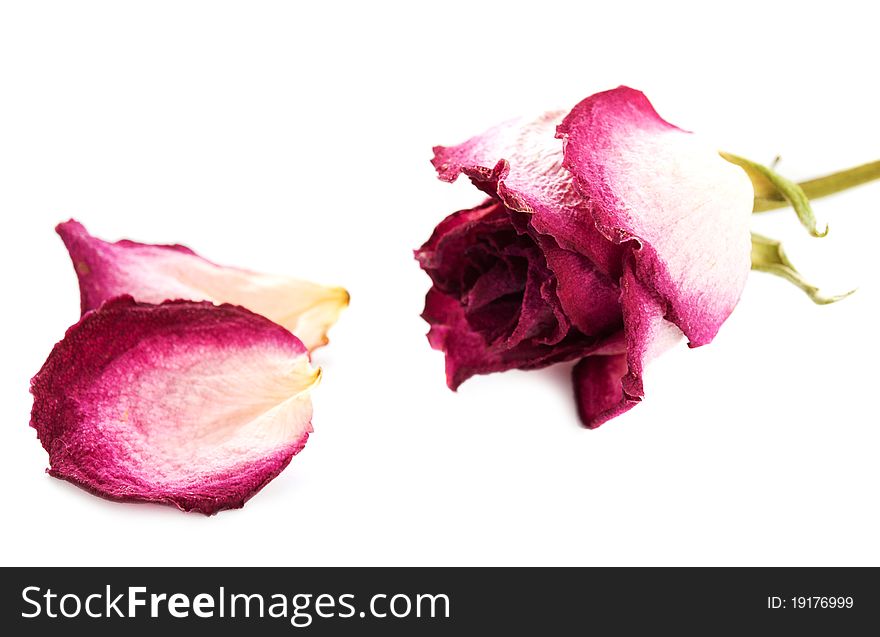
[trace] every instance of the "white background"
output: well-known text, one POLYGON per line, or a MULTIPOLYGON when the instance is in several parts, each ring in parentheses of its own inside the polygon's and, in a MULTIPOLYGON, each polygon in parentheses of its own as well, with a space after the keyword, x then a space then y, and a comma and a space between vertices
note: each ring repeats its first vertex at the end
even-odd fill
POLYGON ((859 286, 858 294, 835 306, 817 307, 784 281, 755 273, 738 308, 712 345, 696 350, 678 347, 650 369, 644 404, 593 432, 578 426, 566 366, 474 378, 453 394, 444 385, 442 355, 429 349, 419 315, 428 281, 410 255, 444 215, 482 200, 468 183, 439 183, 429 162, 432 144, 455 144, 510 116, 572 105, 591 93, 625 83, 645 91, 665 119, 714 138, 720 147, 767 163, 779 152, 784 174, 802 179, 880 157, 876 24, 870 3, 557 3, 544 0, 527 6, 504 3, 34 2, 4 3, 0 12, 0 206, 3 280, 0 472, 3 493, 0 556, 4 564, 274 565, 581 564, 880 564, 878 501, 880 430, 876 409, 880 183, 818 203, 817 213, 832 224, 827 240, 810 239, 789 211, 755 220, 755 227, 788 241, 790 253, 806 274, 833 293, 859 286), (109 503, 43 473, 48 459, 30 427, 28 381, 79 312, 76 278, 53 225, 73 215, 101 238, 185 243, 213 261, 346 285, 353 303, 316 357, 325 379, 315 396, 314 435, 290 467, 243 508, 208 518, 158 506, 109 503))

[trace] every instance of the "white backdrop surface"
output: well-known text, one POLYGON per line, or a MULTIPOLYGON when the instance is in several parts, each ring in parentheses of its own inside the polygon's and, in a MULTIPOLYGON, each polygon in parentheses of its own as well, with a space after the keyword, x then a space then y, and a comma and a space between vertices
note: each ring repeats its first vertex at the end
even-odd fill
POLYGON ((420 313, 428 282, 410 254, 446 214, 481 201, 469 183, 442 184, 429 164, 432 145, 457 143, 508 117, 570 106, 591 93, 626 83, 647 93, 662 117, 715 139, 721 148, 767 163, 778 153, 786 176, 806 178, 880 157, 880 88, 876 68, 876 10, 867 3, 537 3, 38 2, 0 4, 0 212, 4 226, 0 459, 3 496, 2 564, 133 565, 723 564, 736 565, 880 564, 880 532, 877 394, 880 186, 876 184, 815 204, 832 231, 826 240, 810 239, 789 211, 754 219, 756 229, 786 240, 791 256, 806 275, 832 293, 859 286, 857 294, 834 306, 818 307, 783 280, 753 273, 742 301, 713 344, 699 349, 676 348, 649 369, 645 403, 594 432, 579 427, 566 366, 474 378, 453 394, 444 385, 442 354, 429 350, 420 313), (48 459, 29 424, 28 382, 79 312, 76 278, 53 225, 74 216, 101 238, 184 243, 213 261, 345 285, 353 302, 316 357, 325 379, 315 394, 314 435, 288 469, 242 509, 207 518, 157 506, 109 503, 44 474, 48 459))

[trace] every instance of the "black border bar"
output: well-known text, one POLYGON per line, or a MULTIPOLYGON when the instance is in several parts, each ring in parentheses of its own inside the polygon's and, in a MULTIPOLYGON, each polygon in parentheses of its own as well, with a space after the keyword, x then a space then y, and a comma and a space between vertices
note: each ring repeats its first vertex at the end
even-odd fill
MULTIPOLYGON (((239 634, 243 628, 258 635, 333 635, 348 634, 423 635, 472 634, 563 634, 590 632, 602 634, 712 634, 740 630, 799 630, 801 634, 855 634, 880 625, 880 582, 873 568, 270 568, 119 568, 3 568, 0 626, 14 629, 4 634, 46 634, 68 630, 86 630, 89 635, 117 635, 131 627, 162 631, 164 635, 239 634), (60 596, 74 594, 81 600, 95 594, 93 611, 103 613, 107 586, 113 597, 128 593, 130 587, 144 587, 139 596, 183 594, 189 600, 202 593, 215 601, 226 595, 225 618, 202 616, 172 617, 163 603, 157 605, 158 617, 151 617, 148 601, 131 617, 89 618, 83 610, 76 618, 47 618, 42 594, 51 589, 56 614, 60 596), (232 594, 261 595, 266 605, 299 594, 300 618, 311 615, 308 627, 291 625, 292 601, 284 617, 255 616, 243 617, 240 599, 237 617, 229 617, 228 599, 232 594), (419 595, 447 596, 448 618, 440 597, 432 618, 427 605, 419 617, 412 608, 419 595), (35 604, 26 602, 22 592, 29 586, 29 598, 40 600, 41 616, 27 619, 21 615, 35 612, 35 604), (398 615, 410 605, 410 615, 394 618, 388 604, 396 594, 406 597, 395 602, 398 615), (370 603, 376 597, 375 610, 385 617, 374 617, 370 603), (324 595, 320 614, 315 607, 319 595, 324 595), (853 601, 832 609, 848 597, 853 601)), ((126 597, 116 606, 127 612, 126 597)), ((69 613, 76 607, 72 598, 66 606, 69 613)))

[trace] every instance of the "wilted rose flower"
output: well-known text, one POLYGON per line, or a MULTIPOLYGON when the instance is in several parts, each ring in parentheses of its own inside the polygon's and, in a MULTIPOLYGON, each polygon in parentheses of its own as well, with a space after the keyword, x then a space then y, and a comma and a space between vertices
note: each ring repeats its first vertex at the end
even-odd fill
POLYGON ((738 301, 750 269, 750 220, 755 192, 746 174, 696 137, 662 120, 642 93, 622 87, 586 98, 569 113, 553 112, 534 120, 513 120, 455 147, 436 147, 433 163, 442 180, 452 182, 462 173, 490 198, 476 208, 456 212, 440 223, 415 256, 433 281, 423 316, 430 323, 429 342, 446 354, 447 384, 454 389, 470 376, 515 368, 530 369, 581 358, 573 373, 578 410, 585 425, 594 428, 629 409, 644 397, 642 378, 644 365, 684 335, 692 347, 709 344, 738 301))

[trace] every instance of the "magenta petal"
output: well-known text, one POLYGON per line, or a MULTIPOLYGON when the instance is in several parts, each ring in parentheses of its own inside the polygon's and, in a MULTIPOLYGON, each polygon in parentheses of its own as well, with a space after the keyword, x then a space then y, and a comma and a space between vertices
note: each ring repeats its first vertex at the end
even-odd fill
POLYGON ((467 175, 477 187, 501 200, 507 208, 528 214, 527 223, 535 234, 551 236, 559 247, 588 256, 600 271, 618 277, 621 248, 609 240, 598 231, 589 206, 573 185, 570 172, 564 167, 563 143, 555 137, 557 127, 563 120, 564 112, 551 112, 533 120, 521 118, 493 128, 459 145, 450 147, 436 146, 432 162, 442 180, 454 181, 460 173, 467 175))
POLYGON ((471 376, 515 369, 538 369, 554 363, 576 359, 601 348, 606 341, 573 332, 552 345, 533 340, 520 341, 515 347, 508 347, 506 341, 489 345, 480 333, 473 330, 467 321, 462 307, 458 300, 433 288, 427 293, 423 317, 431 326, 428 336, 429 344, 435 349, 445 352, 447 385, 454 390, 471 376))
POLYGON ((82 313, 95 308, 108 299, 122 295, 131 295, 138 301, 156 303, 176 299, 204 300, 243 306, 282 325, 297 335, 309 349, 313 350, 327 343, 327 331, 336 321, 350 299, 346 290, 336 287, 328 287, 289 277, 269 275, 215 264, 201 257, 188 248, 178 245, 154 245, 125 240, 112 243, 91 236, 81 224, 72 220, 57 226, 56 230, 68 249, 80 283, 82 313))
POLYGON ((590 356, 583 359, 572 369, 576 403, 581 420, 586 427, 593 429, 613 418, 629 410, 639 402, 638 398, 628 396, 624 394, 621 381, 628 372, 627 360, 625 355, 600 355, 590 356))
POLYGON ((447 385, 454 390, 469 377, 475 374, 499 370, 503 368, 502 362, 492 355, 484 338, 470 327, 464 315, 464 311, 458 301, 433 288, 426 295, 425 309, 422 316, 431 326, 428 335, 428 340, 432 348, 443 351, 445 355, 447 385))
POLYGON ((640 402, 644 396, 643 373, 649 363, 680 341, 683 332, 664 318, 665 303, 634 275, 632 263, 627 263, 621 282, 621 303, 624 325, 622 342, 610 339, 606 345, 580 361, 573 370, 573 377, 576 401, 581 419, 585 426, 592 429, 627 411, 640 402))
POLYGON ((548 267, 555 276, 558 299, 568 318, 584 334, 604 334, 618 326, 621 319, 619 303, 620 290, 617 284, 600 271, 590 260, 579 253, 561 248, 549 237, 542 237, 541 245, 548 267))
POLYGON ((654 289, 668 305, 666 316, 680 327, 694 347, 710 342, 739 299, 750 269, 750 221, 754 192, 748 177, 740 168, 722 159, 715 149, 703 145, 698 138, 662 120, 642 93, 624 87, 591 96, 576 106, 558 128, 558 136, 564 140, 564 165, 573 175, 576 189, 589 201, 599 229, 612 241, 634 246, 637 277, 654 289))
POLYGON ((416 251, 415 255, 424 268, 440 269, 441 265, 434 260, 443 254, 440 248, 442 243, 449 241, 451 237, 465 237, 471 227, 487 219, 501 215, 504 211, 495 200, 489 199, 475 208, 462 210, 449 215, 437 225, 428 241, 416 251))
POLYGON ((159 305, 137 303, 130 297, 119 297, 84 315, 57 345, 30 385, 34 400, 31 422, 50 458, 49 473, 111 500, 170 503, 184 510, 212 514, 220 510, 239 507, 275 477, 304 446, 312 429, 309 392, 321 374, 310 366, 306 349, 289 331, 241 307, 177 300, 159 305))
POLYGON ((628 373, 622 379, 623 390, 628 396, 640 399, 644 396, 643 381, 643 372, 648 363, 667 350, 680 340, 682 333, 677 327, 664 318, 665 306, 660 298, 654 292, 641 282, 633 272, 634 268, 628 263, 621 281, 621 303, 623 315, 628 367, 628 373))

